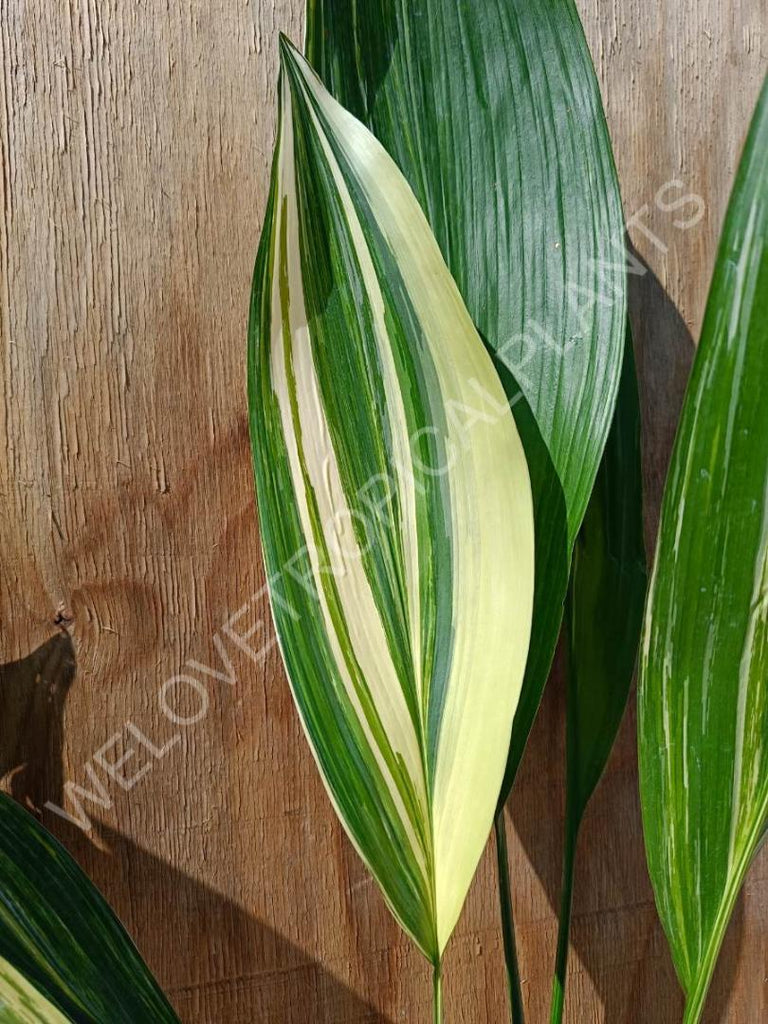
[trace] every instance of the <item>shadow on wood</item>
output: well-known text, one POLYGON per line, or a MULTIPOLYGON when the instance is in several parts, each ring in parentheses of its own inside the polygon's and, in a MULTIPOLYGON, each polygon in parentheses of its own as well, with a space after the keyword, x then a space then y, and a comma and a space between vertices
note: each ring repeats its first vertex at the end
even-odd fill
MULTIPOLYGON (((602 1020, 609 1024, 635 1024, 639 1019, 650 1024, 680 1024, 684 1002, 661 924, 656 911, 645 859, 637 775, 635 694, 634 690, 611 759, 585 815, 577 850, 568 988, 564 1020, 578 1022, 573 1013, 583 1001, 575 997, 576 975, 585 971, 603 1007, 602 1020)), ((561 874, 560 848, 564 821, 565 757, 565 678, 560 657, 550 679, 508 809, 516 832, 556 914, 559 909, 561 874)), ((725 1024, 727 1005, 743 939, 743 912, 740 898, 725 940, 703 1018, 704 1024, 725 1024)), ((532 993, 537 1008, 545 1006, 549 991, 532 993)), ((518 932, 525 936, 526 922, 518 904, 518 932)), ((521 974, 526 978, 525 943, 521 943, 521 974)), ((548 952, 554 970, 554 940, 548 952)), ((540 1015, 532 1012, 530 1020, 537 1021, 540 1015)))
POLYGON ((628 308, 632 328, 639 387, 642 424, 643 468, 643 496, 646 548, 650 565, 655 548, 663 491, 675 436, 695 350, 694 342, 686 324, 661 283, 645 261, 627 239, 628 258, 633 261, 637 272, 628 274, 628 308))
POLYGON ((41 808, 50 793, 61 793, 63 785, 62 760, 64 705, 75 674, 75 653, 70 636, 63 631, 52 637, 26 658, 0 666, 0 778, 9 777, 9 791, 16 800, 30 808, 41 808))
MULTIPOLYGON (((183 1020, 189 1017, 213 1023, 256 1020, 264 1024, 387 1024, 386 1019, 302 951, 247 913, 243 908, 140 848, 130 839, 101 824, 93 823, 99 846, 74 825, 46 811, 44 823, 79 861, 128 929, 183 1020)), ((75 678, 75 651, 69 635, 62 631, 24 659, 0 667, 0 776, 15 799, 39 816, 47 800, 62 805, 64 713, 67 694, 75 678)))
MULTIPOLYGON (((654 903, 646 866, 638 789, 635 698, 634 688, 607 770, 587 810, 580 834, 577 856, 568 984, 573 998, 575 976, 586 970, 604 1008, 604 1020, 610 1024, 640 1020, 657 1024, 676 1024, 683 1016, 683 997, 654 903)), ((643 480, 646 547, 651 565, 665 479, 694 352, 693 340, 681 316, 656 276, 628 242, 636 272, 629 275, 629 308, 639 379, 643 435, 643 480)), ((555 912, 559 910, 565 783, 565 659, 559 651, 508 807, 514 828, 555 912), (553 808, 542 816, 541 807, 553 808)), ((708 1024, 722 1024, 737 967, 743 934, 743 905, 740 897, 721 955, 703 1019, 708 1024)), ((568 1021, 579 1001, 566 995, 565 1017, 568 1021)), ((526 977, 525 943, 521 943, 521 974, 526 977)), ((518 931, 524 935, 527 923, 519 912, 518 931)), ((541 993, 530 993, 538 1008, 544 1005, 541 993)))
POLYGON ((123 921, 128 923, 141 951, 182 1018, 214 1022, 257 1021, 269 1024, 387 1024, 385 1019, 326 970, 274 930, 255 919, 241 907, 137 846, 134 842, 102 824, 97 828, 104 851, 83 848, 89 842, 76 828, 65 825, 55 831, 79 861, 87 863, 89 873, 123 921))

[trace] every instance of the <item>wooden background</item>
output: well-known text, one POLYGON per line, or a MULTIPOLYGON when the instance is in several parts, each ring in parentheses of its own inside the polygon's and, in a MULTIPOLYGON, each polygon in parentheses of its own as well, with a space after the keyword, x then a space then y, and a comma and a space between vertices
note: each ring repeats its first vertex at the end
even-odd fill
MULTIPOLYGON (((270 632, 261 571, 247 434, 244 359, 249 283, 263 212, 274 128, 277 31, 301 39, 301 0, 178 2, 0 0, 0 259, 2 374, 0 438, 0 777, 61 837, 112 902, 187 1023, 348 1024, 428 1020, 428 968, 395 926, 331 812, 300 731, 275 650, 259 654, 270 632), (43 806, 50 801, 75 811, 68 780, 91 793, 79 799, 94 823, 89 835, 43 806)), ((631 305, 642 385, 648 540, 652 544, 665 469, 737 156, 768 60, 766 0, 581 0, 580 5, 604 94, 634 246, 650 269, 632 282, 631 305), (657 191, 674 179, 701 198, 703 217, 686 228, 697 204, 664 210, 681 191, 657 191)), ((579 853, 567 1019, 575 1023, 671 1024, 680 1020, 682 1001, 655 912, 645 868, 637 794, 634 712, 630 708, 608 771, 589 811, 579 853)), ((561 686, 554 677, 511 803, 509 821, 524 989, 531 1024, 545 1021, 555 940, 564 761, 561 686)), ((506 1014, 492 856, 485 856, 446 961, 449 1024, 504 1021, 506 1014)), ((728 935, 706 1020, 753 1024, 768 1020, 768 849, 751 871, 728 935)))

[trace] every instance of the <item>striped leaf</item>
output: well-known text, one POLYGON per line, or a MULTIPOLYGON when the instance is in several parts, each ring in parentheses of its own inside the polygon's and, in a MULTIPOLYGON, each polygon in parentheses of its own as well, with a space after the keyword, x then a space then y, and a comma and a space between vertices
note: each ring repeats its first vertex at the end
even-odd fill
POLYGON ((503 389, 414 196, 390 157, 364 126, 333 100, 301 56, 283 39, 278 133, 270 199, 254 277, 249 350, 250 418, 262 542, 277 635, 302 724, 337 813, 401 925, 435 964, 455 924, 491 826, 527 653, 533 593, 533 525, 531 492, 524 453, 503 389))
POLYGON ((334 96, 372 129, 409 180, 480 333, 505 371, 504 383, 511 400, 521 391, 526 401, 514 406, 531 473, 538 536, 548 539, 536 548, 536 592, 530 656, 512 739, 502 798, 511 790, 550 667, 561 622, 572 547, 586 509, 610 427, 620 376, 626 311, 623 215, 612 153, 591 58, 573 0, 410 0, 409 4, 368 0, 307 0, 306 55, 334 96))
POLYGON ((698 1021, 732 908, 767 821, 768 811, 768 422, 764 393, 768 378, 768 86, 764 86, 738 171, 720 243, 701 336, 682 413, 664 497, 659 538, 644 627, 639 694, 640 783, 647 858, 657 904, 682 986, 687 994, 686 1022, 698 1021))
POLYGON ((12 1024, 63 1024, 72 1020, 82 1024, 143 1024, 148 1021, 166 1024, 179 1021, 120 923, 93 885, 64 849, 36 820, 5 794, 0 794, 0 1020, 12 1024))
POLYGON ((624 713, 636 661, 646 587, 646 565, 643 536, 639 395, 630 332, 628 328, 620 389, 614 420, 587 512, 576 543, 567 606, 568 653, 566 810, 560 923, 551 1019, 554 1024, 563 1018, 572 893, 577 840, 585 810, 605 768, 624 713))
POLYGON ((501 356, 527 398, 565 492, 571 544, 583 518, 612 419, 622 357, 625 317, 623 220, 613 161, 594 71, 573 0, 412 0, 408 4, 368 0, 307 0, 307 57, 338 100, 368 124, 408 178, 423 208, 480 333, 501 356))
POLYGON ((514 725, 496 825, 506 952, 515 1016, 522 1019, 505 864, 506 841, 502 811, 519 767, 550 668, 562 618, 572 550, 591 493, 611 422, 619 382, 625 329, 625 267, 622 212, 614 164, 596 78, 574 0, 412 0, 408 3, 386 3, 381 0, 307 0, 306 53, 330 91, 372 130, 402 169, 420 202, 477 327, 492 353, 515 415, 530 469, 537 538, 533 621, 529 659, 514 725))

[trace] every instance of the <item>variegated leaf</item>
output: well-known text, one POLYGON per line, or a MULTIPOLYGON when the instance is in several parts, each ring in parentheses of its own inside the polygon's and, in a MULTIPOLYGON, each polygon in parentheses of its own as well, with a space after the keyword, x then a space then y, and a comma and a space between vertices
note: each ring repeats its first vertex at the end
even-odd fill
POLYGON ((525 394, 565 494, 569 547, 573 544, 586 508, 611 424, 622 358, 626 303, 622 212, 616 174, 597 81, 574 0, 409 0, 307 0, 306 55, 334 96, 369 126, 402 169, 421 204, 478 329, 525 394))
POLYGON ((541 698, 560 629, 572 550, 593 486, 612 420, 620 376, 626 319, 624 235, 620 193, 598 84, 574 0, 410 0, 405 4, 376 0, 307 0, 306 53, 333 95, 365 122, 394 158, 415 191, 480 334, 493 353, 510 398, 525 395, 514 407, 532 478, 537 534, 547 540, 536 547, 536 588, 530 656, 512 737, 501 802, 509 796, 541 698))
POLYGON ((0 1022, 7 1024, 68 1024, 68 1019, 20 972, 8 961, 0 957, 0 1022))
POLYGON ((470 312, 493 357, 514 411, 530 469, 537 534, 533 623, 528 665, 514 723, 497 824, 502 918, 515 1019, 523 1019, 506 865, 503 807, 513 785, 546 682, 562 620, 572 549, 592 490, 611 423, 620 375, 625 326, 625 288, 623 222, 617 178, 597 80, 574 0, 410 0, 405 4, 376 0, 307 0, 306 54, 332 93, 370 128, 400 166, 420 202, 470 312))
POLYGON ((255 273, 249 363, 251 426, 262 540, 276 630, 301 721, 337 813, 403 927, 436 963, 457 919, 492 822, 527 654, 533 593, 533 527, 530 485, 524 454, 503 389, 412 192, 391 159, 365 127, 334 101, 300 55, 283 40, 279 124, 270 200, 255 273))
POLYGON ((684 405, 663 502, 659 539, 644 625, 639 694, 640 781, 647 857, 657 905, 687 997, 686 1022, 698 1020, 733 906, 764 829, 768 812, 768 418, 764 396, 768 377, 768 86, 764 86, 738 171, 719 248, 703 328, 684 405))
POLYGON ((149 1020, 157 1024, 179 1024, 176 1016, 126 932, 102 897, 68 853, 35 819, 8 796, 0 792, 0 1021, 10 1024, 64 1024, 73 1020, 83 1024, 138 1024, 149 1020))

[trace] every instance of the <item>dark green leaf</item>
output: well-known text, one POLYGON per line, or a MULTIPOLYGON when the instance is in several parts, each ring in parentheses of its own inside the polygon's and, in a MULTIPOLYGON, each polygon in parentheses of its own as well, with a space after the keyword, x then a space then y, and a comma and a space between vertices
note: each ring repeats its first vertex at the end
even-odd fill
POLYGON ((607 762, 625 707, 636 660, 647 581, 643 535, 639 400, 631 337, 628 330, 619 396, 614 421, 588 509, 575 547, 568 606, 569 669, 567 735, 569 817, 575 830, 607 762))
POLYGON ((85 1024, 159 1024, 179 1021, 118 919, 90 881, 65 850, 38 822, 5 794, 0 794, 0 1019, 27 1024, 73 1021, 85 1024))
POLYGON ((587 512, 575 547, 568 602, 569 669, 567 707, 567 793, 560 930, 551 1020, 561 1020, 564 998, 572 887, 577 837, 584 811, 605 767, 624 712, 634 670, 646 588, 646 565, 643 538, 639 400, 631 336, 628 328, 620 389, 614 420, 587 512))

